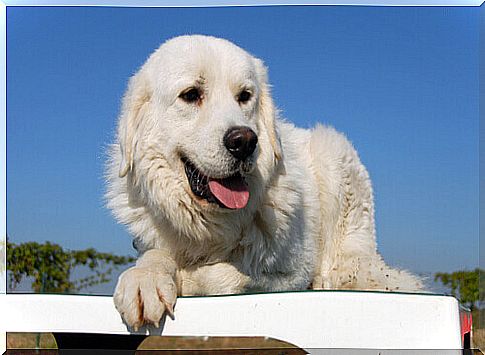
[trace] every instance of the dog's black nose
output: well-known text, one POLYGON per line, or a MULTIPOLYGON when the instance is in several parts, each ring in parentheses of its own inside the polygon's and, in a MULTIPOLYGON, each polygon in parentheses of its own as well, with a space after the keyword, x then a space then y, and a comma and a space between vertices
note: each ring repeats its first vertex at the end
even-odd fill
POLYGON ((223 140, 225 146, 232 155, 239 160, 243 160, 250 156, 254 151, 256 147, 258 140, 257 135, 249 127, 239 126, 234 126, 229 129, 225 134, 223 140))

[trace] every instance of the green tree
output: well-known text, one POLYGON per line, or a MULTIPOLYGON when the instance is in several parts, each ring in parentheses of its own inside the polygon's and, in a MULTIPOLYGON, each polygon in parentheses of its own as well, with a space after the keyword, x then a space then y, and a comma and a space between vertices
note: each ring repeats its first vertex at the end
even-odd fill
POLYGON ((439 281, 445 286, 449 287, 452 295, 458 299, 461 303, 469 308, 473 311, 478 306, 479 300, 479 281, 481 270, 478 268, 472 271, 458 271, 451 273, 436 273, 434 280, 439 281))
POLYGON ((34 292, 59 293, 75 293, 85 288, 98 284, 109 282, 111 273, 118 267, 135 261, 135 258, 127 256, 119 256, 108 253, 101 253, 92 248, 84 250, 66 250, 57 244, 47 242, 43 243, 29 242, 18 244, 11 243, 7 239, 7 260, 8 282, 9 289, 14 289, 24 277, 33 277, 32 288, 34 292), (74 268, 80 266, 88 267, 92 274, 81 279, 71 280, 71 274, 74 268))

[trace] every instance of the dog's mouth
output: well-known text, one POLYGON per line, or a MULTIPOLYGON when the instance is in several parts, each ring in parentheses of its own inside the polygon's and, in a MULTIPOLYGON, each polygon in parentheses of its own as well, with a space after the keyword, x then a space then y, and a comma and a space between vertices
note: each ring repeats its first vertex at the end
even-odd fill
POLYGON ((184 165, 185 171, 191 190, 194 195, 211 203, 217 203, 219 206, 230 209, 241 209, 245 207, 249 200, 249 192, 248 187, 243 176, 238 173, 224 178, 212 178, 202 173, 191 161, 184 157, 181 159, 184 165))

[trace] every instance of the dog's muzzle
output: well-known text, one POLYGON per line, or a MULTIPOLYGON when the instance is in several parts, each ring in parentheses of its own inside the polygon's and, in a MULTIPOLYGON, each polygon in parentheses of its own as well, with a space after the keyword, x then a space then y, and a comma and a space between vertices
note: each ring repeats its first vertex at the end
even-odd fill
POLYGON ((199 198, 204 199, 211 203, 216 203, 221 207, 232 209, 239 209, 243 208, 247 205, 249 198, 249 190, 244 178, 238 172, 223 178, 213 178, 203 174, 199 168, 197 168, 195 164, 183 156, 182 161, 184 165, 186 175, 193 194, 199 198))

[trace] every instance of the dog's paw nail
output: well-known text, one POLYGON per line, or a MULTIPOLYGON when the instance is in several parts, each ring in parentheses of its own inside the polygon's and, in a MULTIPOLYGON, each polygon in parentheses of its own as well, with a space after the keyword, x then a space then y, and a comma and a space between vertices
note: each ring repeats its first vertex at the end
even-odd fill
POLYGON ((173 320, 175 319, 174 315, 174 311, 173 306, 174 305, 165 303, 166 311, 170 318, 173 320))

